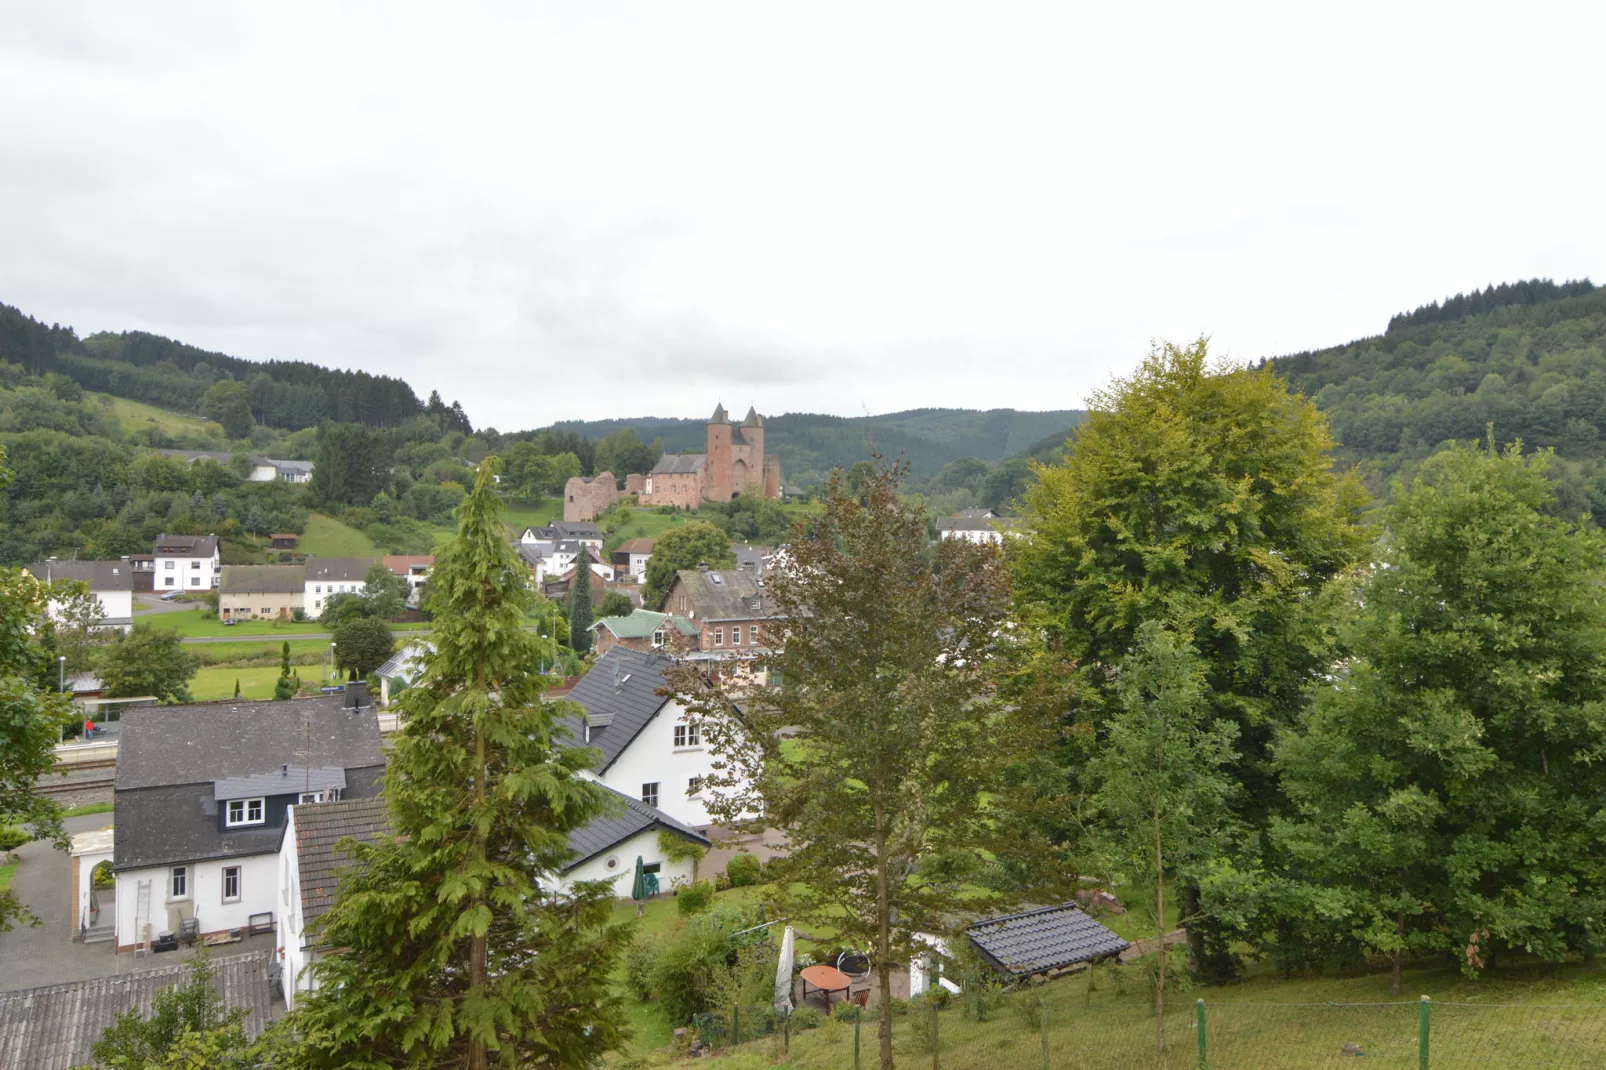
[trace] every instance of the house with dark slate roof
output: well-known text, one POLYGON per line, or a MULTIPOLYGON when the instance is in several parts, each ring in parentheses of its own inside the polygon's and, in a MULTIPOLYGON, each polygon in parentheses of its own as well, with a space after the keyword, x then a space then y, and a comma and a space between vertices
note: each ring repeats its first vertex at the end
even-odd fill
MULTIPOLYGON (((279 865, 283 884, 278 946, 282 949, 281 985, 286 1006, 293 1008, 298 994, 317 987, 315 965, 321 948, 314 924, 333 906, 342 874, 351 867, 351 843, 373 843, 389 835, 389 821, 382 799, 366 799, 292 806, 281 838, 279 865)), ((671 860, 659 841, 662 832, 707 849, 710 840, 659 810, 614 792, 615 810, 570 833, 571 861, 551 879, 551 886, 560 893, 583 881, 612 882, 616 897, 629 898, 638 856, 664 892, 696 880, 696 861, 689 858, 671 860)))
MULTIPOLYGON (((132 628, 132 596, 134 589, 134 572, 128 558, 112 561, 66 561, 52 558, 28 567, 28 571, 42 583, 49 584, 59 581, 83 582, 98 604, 101 619, 95 630, 115 630, 126 632, 132 628)), ((48 611, 53 618, 60 620, 63 606, 54 600, 49 603, 48 611)))
POLYGON ((614 646, 604 652, 566 698, 584 708, 585 718, 572 718, 568 724, 575 743, 595 748, 601 755, 590 772, 594 778, 623 795, 647 803, 692 828, 706 830, 713 822, 703 785, 714 770, 714 759, 699 727, 675 699, 660 693, 667 688, 666 674, 674 662, 669 656, 614 646))
POLYGON ((281 832, 291 805, 340 798, 369 798, 376 794, 383 772, 379 727, 373 707, 353 709, 342 704, 353 696, 337 695, 277 702, 229 702, 137 708, 123 713, 114 794, 115 931, 118 950, 132 950, 164 932, 179 933, 188 921, 201 936, 233 930, 273 928, 282 905, 277 861, 281 832))
POLYGON ((700 566, 692 570, 679 570, 666 596, 664 610, 693 621, 700 629, 699 644, 691 657, 707 660, 723 660, 753 657, 765 644, 765 626, 780 615, 776 605, 766 592, 758 575, 746 569, 720 570, 700 566))
MULTIPOLYGON (((189 981, 189 966, 183 962, 81 981, 0 993, 0 1066, 22 1070, 68 1070, 93 1063, 92 1047, 121 1014, 138 1010, 148 1015, 154 996, 189 981)), ((254 1038, 285 1010, 276 998, 261 953, 214 957, 212 986, 226 1010, 242 1009, 246 1012, 241 1024, 248 1038, 254 1038)))

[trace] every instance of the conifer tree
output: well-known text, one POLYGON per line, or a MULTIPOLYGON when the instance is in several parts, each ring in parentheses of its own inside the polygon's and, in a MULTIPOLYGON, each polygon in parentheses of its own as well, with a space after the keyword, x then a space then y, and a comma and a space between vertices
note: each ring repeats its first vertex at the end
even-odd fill
POLYGON ((576 561, 573 584, 570 597, 569 614, 571 648, 578 654, 583 655, 589 652, 592 646, 593 602, 591 586, 590 550, 582 543, 576 561))
POLYGON ((554 893, 549 876, 571 858, 568 833, 607 811, 604 791, 581 776, 595 752, 569 745, 556 706, 542 702, 536 637, 523 626, 531 601, 526 570, 509 545, 492 476, 501 463, 494 457, 481 465, 474 489, 459 509, 459 534, 438 556, 427 595, 436 621, 420 679, 399 698, 406 724, 389 761, 384 790, 395 838, 352 849, 354 863, 316 939, 344 950, 317 965, 321 987, 296 1009, 294 1027, 305 1039, 303 1060, 311 1067, 588 1067, 623 1039, 620 1003, 608 980, 628 939, 628 928, 611 925, 612 891, 605 885, 583 885, 565 894, 554 893))

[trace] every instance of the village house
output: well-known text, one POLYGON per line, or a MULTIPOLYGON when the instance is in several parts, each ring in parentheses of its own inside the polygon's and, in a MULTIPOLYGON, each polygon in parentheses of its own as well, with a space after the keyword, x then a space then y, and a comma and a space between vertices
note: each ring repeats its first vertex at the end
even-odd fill
POLYGON ((307 615, 317 617, 332 594, 362 594, 366 589, 365 578, 367 571, 376 563, 372 558, 308 557, 305 562, 303 585, 303 604, 307 615))
POLYGON ((161 534, 156 538, 152 554, 155 575, 154 588, 157 592, 180 591, 201 591, 215 589, 220 581, 221 563, 217 535, 198 536, 161 534))
POLYGON ((763 626, 779 614, 754 573, 739 569, 712 570, 700 565, 696 570, 680 570, 666 595, 665 610, 691 621, 699 628, 698 652, 689 656, 715 660, 753 656, 764 645, 763 626))
POLYGON ((639 500, 642 505, 652 507, 668 505, 684 509, 696 509, 704 502, 727 502, 742 495, 778 498, 782 490, 778 457, 764 453, 764 419, 752 407, 740 425, 731 422, 721 403, 707 424, 705 454, 665 454, 647 474, 639 500))
MULTIPOLYGON (((390 835, 390 824, 382 798, 292 806, 280 841, 281 917, 278 942, 283 964, 280 980, 287 1009, 293 1009, 299 993, 317 989, 316 962, 322 948, 308 929, 334 905, 341 870, 349 866, 349 855, 337 846, 347 839, 370 845, 390 835)), ((663 832, 706 850, 710 840, 659 810, 615 792, 613 811, 570 833, 571 861, 544 883, 561 895, 583 881, 609 881, 617 898, 629 898, 638 857, 663 892, 692 883, 697 875, 695 858, 670 859, 659 841, 663 832)))
POLYGON ((373 796, 384 773, 378 721, 363 688, 354 685, 346 694, 285 701, 229 702, 137 708, 123 712, 114 790, 115 939, 120 952, 145 945, 162 933, 204 936, 236 930, 272 931, 280 910, 278 859, 280 832, 289 808, 298 803, 373 796))
POLYGON ((616 577, 620 579, 630 578, 637 582, 642 580, 655 543, 655 539, 638 537, 629 540, 619 546, 612 554, 612 561, 616 577))
POLYGON ((292 618, 296 610, 304 610, 305 567, 293 565, 228 565, 223 567, 219 595, 218 615, 224 620, 262 619, 286 621, 292 618))
POLYGON ((988 543, 1001 544, 1003 540, 1003 528, 1006 524, 992 510, 983 508, 970 508, 937 520, 936 525, 940 539, 960 539, 976 543, 988 543))
MULTIPOLYGON (((569 558, 570 566, 563 572, 547 572, 544 580, 538 581, 544 597, 555 599, 566 598, 573 586, 575 576, 579 570, 578 560, 579 554, 569 558)), ((599 604, 606 588, 606 581, 612 577, 612 569, 596 560, 590 551, 584 552, 589 560, 588 576, 593 592, 593 605, 599 604)))
POLYGON ((605 617, 591 625, 595 635, 594 648, 600 656, 616 645, 643 652, 661 651, 676 654, 687 651, 697 644, 699 633, 697 626, 685 618, 638 608, 628 616, 605 617))
POLYGON ((713 823, 703 785, 714 771, 714 758, 697 726, 677 700, 659 693, 667 687, 666 674, 673 663, 668 656, 614 646, 596 659, 592 668, 566 697, 583 708, 585 716, 568 721, 574 744, 598 749, 600 756, 588 774, 612 789, 660 810, 682 823, 704 832, 713 823))
MULTIPOLYGON (((132 628, 132 597, 134 589, 134 574, 127 557, 116 561, 63 561, 53 558, 27 567, 34 577, 47 584, 63 580, 81 582, 87 585, 99 608, 101 619, 94 630, 114 630, 126 632, 132 628)), ((53 620, 61 621, 61 604, 53 599, 46 609, 53 620)))
MULTIPOLYGON (((255 455, 246 455, 251 463, 245 479, 252 482, 266 482, 277 480, 295 483, 309 483, 316 462, 274 459, 255 455)), ((235 457, 241 455, 223 451, 188 450, 178 449, 154 449, 155 454, 193 464, 203 459, 213 461, 224 466, 230 466, 235 457)))
POLYGON ((738 569, 752 573, 757 579, 762 577, 774 554, 773 547, 745 544, 733 544, 732 551, 736 557, 738 569))
POLYGON ((409 585, 408 607, 416 608, 423 588, 427 581, 430 570, 433 566, 435 558, 430 555, 387 555, 382 558, 382 562, 388 571, 397 576, 406 579, 409 585))
POLYGON ((572 521, 562 520, 543 527, 526 527, 520 536, 519 542, 524 545, 539 546, 567 541, 581 541, 600 554, 604 543, 604 535, 596 524, 586 521, 572 521))

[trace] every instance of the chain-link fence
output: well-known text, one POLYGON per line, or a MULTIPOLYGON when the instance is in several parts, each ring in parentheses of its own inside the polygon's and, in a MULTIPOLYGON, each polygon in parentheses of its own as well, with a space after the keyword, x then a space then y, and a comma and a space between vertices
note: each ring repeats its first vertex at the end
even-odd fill
MULTIPOLYGON (((1082 1000, 1070 985, 962 996, 943 1001, 917 1000, 898 1007, 892 1039, 899 1067, 963 1070, 1002 1067, 1018 1070, 1114 1070, 1145 1068, 1229 1070, 1346 1066, 1349 1059, 1365 1059, 1361 1066, 1446 1070, 1474 1067, 1606 1068, 1606 1004, 1489 1004, 1427 1001, 1300 1004, 1178 1000, 1166 1013, 1163 1051, 1156 1013, 1146 999, 1082 1000)), ((879 1023, 873 1008, 842 1007, 828 1018, 811 1009, 785 1020, 765 1006, 700 1017, 696 1032, 702 1043, 718 1052, 741 1051, 756 1065, 781 1063, 798 1067, 877 1067, 879 1023)))

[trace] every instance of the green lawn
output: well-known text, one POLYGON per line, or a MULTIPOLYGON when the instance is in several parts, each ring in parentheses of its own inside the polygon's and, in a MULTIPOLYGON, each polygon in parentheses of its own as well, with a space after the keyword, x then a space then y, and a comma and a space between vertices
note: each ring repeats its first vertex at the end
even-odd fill
POLYGON ((9 888, 17 869, 18 863, 14 861, 9 862, 0 863, 0 893, 6 892, 9 888))
POLYGON ((71 808, 63 812, 63 817, 78 817, 113 812, 114 804, 110 802, 100 802, 71 808))
MULTIPOLYGON (((279 673, 279 668, 270 666, 254 668, 209 668, 198 671, 189 684, 193 700, 201 702, 233 698, 235 682, 239 682, 242 699, 271 699, 279 673)), ((319 670, 315 667, 309 667, 303 671, 303 680, 317 678, 319 670)))
POLYGON ((169 434, 188 434, 199 433, 224 437, 221 424, 195 416, 176 413, 137 401, 89 392, 88 397, 97 400, 104 398, 109 399, 112 416, 127 430, 155 427, 169 434))
MULTIPOLYGON (((221 621, 214 618, 203 618, 201 608, 191 610, 146 616, 137 619, 150 622, 153 627, 176 631, 185 638, 216 637, 243 641, 269 639, 277 641, 288 639, 294 640, 297 635, 326 633, 327 628, 314 620, 301 623, 245 620, 237 624, 225 626, 221 621)), ((428 628, 427 624, 413 622, 393 625, 393 630, 399 632, 428 628)))
POLYGON ((298 550, 309 555, 332 557, 361 557, 377 559, 384 555, 382 551, 363 533, 346 525, 335 519, 319 513, 310 513, 304 531, 298 541, 298 550))
POLYGON ((505 499, 506 508, 505 521, 516 536, 526 527, 543 526, 562 518, 562 500, 556 497, 536 499, 505 499))

